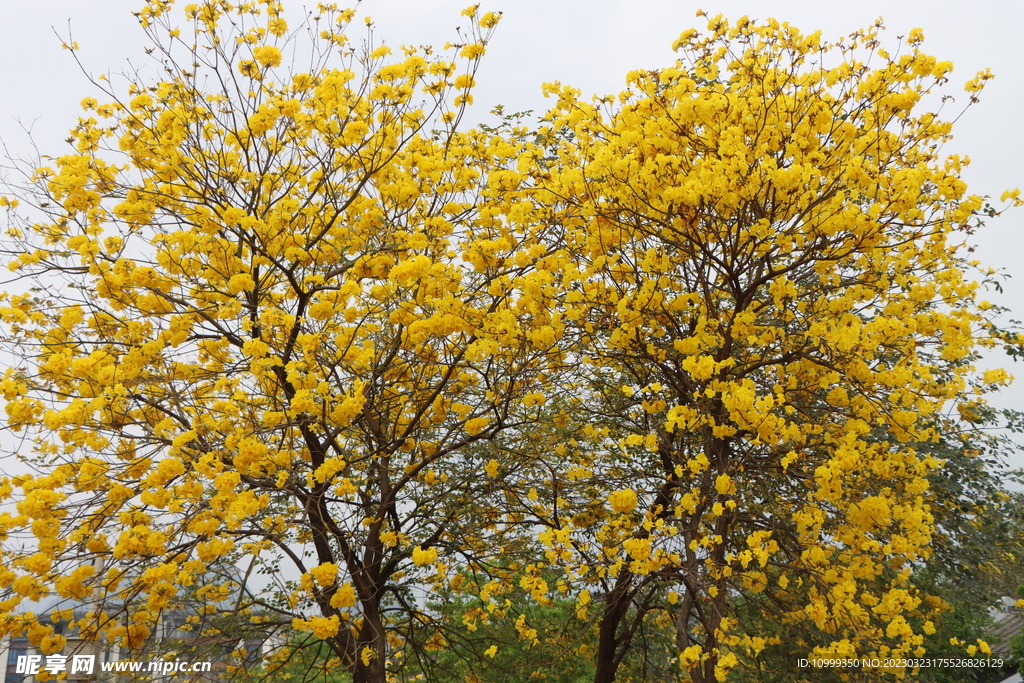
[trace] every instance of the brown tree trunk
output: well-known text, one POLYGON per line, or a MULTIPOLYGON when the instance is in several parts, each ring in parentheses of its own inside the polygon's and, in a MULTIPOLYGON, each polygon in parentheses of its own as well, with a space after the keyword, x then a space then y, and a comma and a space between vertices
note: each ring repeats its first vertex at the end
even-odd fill
POLYGON ((606 595, 604 612, 599 625, 599 638, 594 683, 611 683, 615 681, 617 669, 628 646, 628 642, 621 648, 623 636, 618 635, 621 624, 627 614, 630 603, 629 592, 633 576, 629 569, 623 569, 618 575, 614 588, 606 595))
POLYGON ((386 683, 386 671, 387 641, 379 608, 364 610, 362 623, 357 641, 353 674, 353 683, 386 683), (373 657, 364 663, 363 650, 366 646, 373 650, 373 657))

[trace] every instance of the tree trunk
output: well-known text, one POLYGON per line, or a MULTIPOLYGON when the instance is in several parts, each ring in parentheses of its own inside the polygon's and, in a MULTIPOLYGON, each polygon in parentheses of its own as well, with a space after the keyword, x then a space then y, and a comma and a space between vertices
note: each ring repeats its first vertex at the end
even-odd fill
POLYGON ((620 646, 621 637, 617 636, 621 624, 629 608, 629 591, 633 574, 624 568, 618 575, 614 588, 606 596, 606 604, 599 626, 599 638, 594 683, 611 683, 615 681, 617 669, 623 656, 623 650, 620 646))
POLYGON ((386 683, 386 669, 387 643, 380 611, 376 609, 364 610, 363 619, 356 645, 355 664, 353 671, 353 683, 386 683), (372 658, 363 659, 363 648, 371 648, 373 652, 372 658))

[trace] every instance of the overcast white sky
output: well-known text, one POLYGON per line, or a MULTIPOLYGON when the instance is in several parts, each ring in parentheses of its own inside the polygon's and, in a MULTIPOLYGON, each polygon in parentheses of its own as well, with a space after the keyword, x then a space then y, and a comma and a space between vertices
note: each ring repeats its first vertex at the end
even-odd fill
MULTIPOLYGON (((1024 187, 1024 43, 1019 36, 1024 23, 1024 3, 1019 0, 858 0, 854 2, 725 0, 484 0, 482 10, 504 12, 478 76, 476 123, 493 105, 502 104, 510 111, 547 109, 539 90, 543 82, 558 80, 590 93, 616 93, 622 89, 625 74, 635 68, 660 68, 673 64, 672 42, 688 27, 704 27, 705 21, 694 16, 698 8, 733 19, 745 15, 759 19, 770 17, 789 22, 806 32, 821 29, 826 38, 839 37, 884 16, 889 46, 915 26, 925 30, 925 51, 955 64, 955 92, 980 69, 991 68, 997 75, 981 95, 981 102, 958 121, 948 153, 968 154, 973 162, 965 175, 972 192, 997 196, 1006 188, 1024 187)), ((53 31, 67 36, 69 24, 85 67, 93 73, 117 72, 132 64, 146 64, 145 37, 130 13, 142 5, 138 0, 1 0, 0 15, 0 137, 16 155, 32 153, 23 128, 29 128, 42 154, 63 153, 65 132, 74 123, 81 98, 95 93, 53 31)), ((375 19, 378 37, 392 44, 442 44, 454 39, 460 11, 470 0, 365 0, 358 11, 375 19)), ((1013 275, 1003 297, 989 297, 1024 318, 1024 230, 1024 209, 992 221, 976 238, 978 259, 1013 275)), ((1019 385, 1005 392, 1000 402, 1024 409, 1024 365, 1005 365, 1020 378, 1019 385)), ((296 13, 316 3, 285 0, 285 6, 296 13)))

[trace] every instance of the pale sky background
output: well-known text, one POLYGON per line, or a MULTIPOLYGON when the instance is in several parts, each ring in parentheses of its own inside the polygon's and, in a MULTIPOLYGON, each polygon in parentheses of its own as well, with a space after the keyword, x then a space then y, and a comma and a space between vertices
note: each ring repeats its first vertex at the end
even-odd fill
MULTIPOLYGON (((1024 187, 1024 81, 1024 3, 1019 0, 919 0, 832 2, 817 0, 696 0, 487 0, 480 10, 504 12, 478 75, 475 113, 466 120, 471 125, 485 119, 485 112, 500 103, 509 111, 544 111, 549 105, 540 94, 541 83, 557 80, 579 88, 586 95, 616 93, 623 89, 625 74, 632 69, 668 67, 675 61, 670 45, 685 29, 705 27, 706 21, 694 16, 697 8, 732 19, 747 15, 754 19, 777 18, 808 32, 820 29, 828 40, 869 25, 881 15, 888 29, 882 43, 894 51, 899 37, 920 26, 925 32, 924 50, 955 65, 949 92, 959 96, 955 111, 966 101, 961 85, 987 66, 996 74, 975 105, 957 123, 947 153, 968 154, 973 161, 965 176, 972 192, 997 198, 1005 188, 1024 187)), ((53 30, 67 37, 69 25, 85 68, 93 74, 122 72, 131 62, 155 79, 158 70, 143 52, 147 40, 131 14, 142 5, 138 0, 0 0, 0 137, 15 156, 31 155, 29 140, 22 128, 29 128, 41 154, 57 155, 68 149, 63 140, 78 115, 78 102, 85 96, 104 97, 93 90, 53 30)), ((377 37, 394 47, 404 44, 442 44, 456 38, 454 27, 467 20, 458 14, 470 0, 367 0, 358 5, 359 14, 374 17, 377 37)), ((1014 275, 1002 297, 993 292, 989 299, 1015 311, 1014 318, 1024 318, 1024 208, 990 221, 976 236, 976 259, 1014 275)), ((1024 409, 1024 364, 1003 363, 1020 378, 1018 385, 1002 392, 997 403, 1024 409)), ((298 17, 305 3, 285 0, 286 7, 298 17)), ((1024 456, 1015 459, 1015 466, 1024 467, 1024 456)))

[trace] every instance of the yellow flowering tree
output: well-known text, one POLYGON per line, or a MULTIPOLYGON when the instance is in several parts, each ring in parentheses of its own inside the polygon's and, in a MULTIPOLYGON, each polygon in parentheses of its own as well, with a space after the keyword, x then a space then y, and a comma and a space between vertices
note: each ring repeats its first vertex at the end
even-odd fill
MULTIPOLYGON (((914 586, 912 568, 930 557, 940 447, 985 411, 984 392, 1009 380, 1004 371, 974 372, 974 350, 1000 341, 960 247, 987 208, 958 178, 967 160, 939 155, 952 125, 930 110, 952 68, 922 52, 919 30, 893 55, 881 48, 879 24, 833 44, 776 22, 710 20, 707 32, 685 32, 674 68, 631 73, 624 93, 587 103, 570 87, 547 86, 558 102, 533 136, 511 115, 498 127, 459 128, 496 15, 465 10, 471 26, 445 51, 384 46, 349 40, 352 12, 322 3, 310 21, 312 49, 304 50, 277 0, 240 3, 211 0, 183 7, 189 29, 177 28, 172 0, 150 0, 138 14, 163 73, 155 82, 96 80, 105 100, 86 99, 67 154, 37 162, 1 201, 8 218, 3 250, 19 284, 0 301, 0 323, 11 362, 0 383, 22 473, 0 479, 0 635, 21 636, 48 654, 66 645, 51 622, 23 610, 52 594, 90 607, 74 626, 86 637, 139 648, 167 612, 195 598, 210 605, 194 624, 203 636, 231 638, 241 630, 213 613, 228 610, 255 631, 282 627, 326 669, 347 668, 355 683, 384 683, 391 672, 439 672, 465 652, 502 665, 543 642, 548 656, 593 657, 595 683, 626 677, 707 682, 724 679, 794 632, 787 654, 885 657, 920 655, 939 604, 914 586), (515 651, 466 636, 504 625, 515 651), (560 631, 529 620, 565 612, 575 623, 560 631), (238 590, 260 572, 272 585, 238 590), (426 593, 449 598, 452 609, 434 608, 426 593), (511 604, 529 595, 541 610, 511 604), (771 621, 775 633, 743 628, 771 621)), ((268 663, 287 673, 288 648, 268 663)), ((989 73, 966 85, 971 103, 989 73)))
MULTIPOLYGON (((736 605, 757 605, 790 633, 824 633, 804 651, 807 656, 918 656, 931 625, 926 602, 908 581, 913 563, 928 557, 933 521, 927 494, 928 478, 942 463, 913 445, 934 441, 952 404, 974 402, 972 351, 994 343, 978 288, 958 250, 985 207, 959 177, 966 159, 939 154, 952 125, 929 109, 953 67, 922 52, 918 30, 893 54, 881 48, 879 24, 833 44, 775 21, 731 23, 716 16, 705 31, 687 30, 675 45, 681 57, 673 68, 632 72, 622 94, 585 103, 572 88, 553 83, 547 89, 558 101, 540 134, 549 150, 534 159, 539 211, 566 231, 559 269, 569 338, 578 336, 581 379, 586 378, 590 463, 572 479, 603 492, 602 508, 576 519, 566 512, 567 493, 550 494, 538 514, 544 521, 549 563, 562 566, 599 630, 596 683, 609 683, 645 623, 670 620, 675 629, 679 668, 687 681, 714 682, 779 638, 740 630, 736 605)), ((983 387, 1007 382, 1004 371, 976 376, 983 387)), ((966 85, 970 102, 990 74, 983 73, 966 85)))
MULTIPOLYGON (((523 178, 511 169, 523 146, 524 130, 457 130, 496 16, 466 10, 470 26, 445 53, 404 47, 399 56, 374 43, 370 27, 362 43, 346 37, 352 12, 323 4, 310 21, 313 49, 305 51, 275 0, 239 4, 212 0, 184 7, 188 30, 176 28, 171 0, 152 0, 138 14, 164 74, 159 82, 97 80, 107 102, 86 98, 67 153, 26 173, 25 184, 3 200, 9 217, 5 253, 26 288, 4 295, 1 314, 7 348, 20 358, 2 377, 8 429, 22 438, 16 454, 37 471, 3 479, 1 494, 17 503, 0 517, 3 536, 29 535, 28 545, 6 545, 1 573, 3 634, 26 634, 44 652, 60 651, 64 638, 35 616, 11 616, 19 605, 51 593, 95 606, 76 626, 84 635, 135 647, 145 642, 164 611, 213 564, 244 556, 241 567, 280 569, 292 582, 278 586, 279 597, 238 598, 232 609, 257 621, 282 622, 325 641, 356 682, 384 683, 387 667, 398 668, 403 629, 423 618, 414 587, 445 579, 448 550, 471 544, 472 521, 450 504, 477 476, 464 449, 532 417, 521 410, 551 363, 559 317, 542 305, 533 264, 554 243, 543 224, 527 220, 523 178)), ((202 587, 212 606, 237 590, 220 584, 202 587)))

